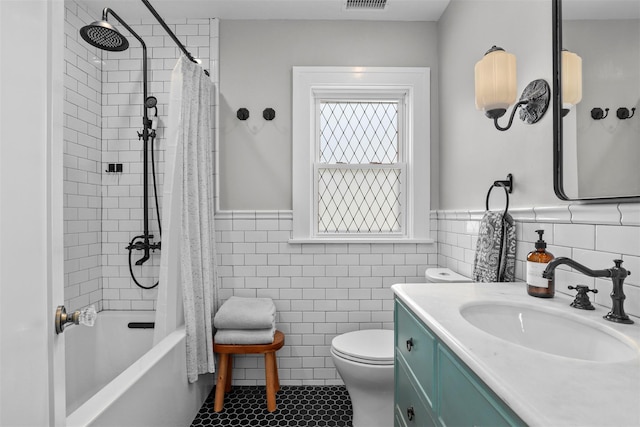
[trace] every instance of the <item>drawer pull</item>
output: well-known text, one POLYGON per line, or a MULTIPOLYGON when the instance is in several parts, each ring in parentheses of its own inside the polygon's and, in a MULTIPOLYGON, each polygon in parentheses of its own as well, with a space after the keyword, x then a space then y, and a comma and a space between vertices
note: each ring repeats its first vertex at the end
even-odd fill
POLYGON ((413 420, 415 416, 414 408, 412 407, 408 407, 407 410, 407 417, 409 421, 413 421, 413 420))
POLYGON ((414 344, 413 343, 413 339, 411 338, 406 341, 406 347, 409 352, 412 350, 414 344))

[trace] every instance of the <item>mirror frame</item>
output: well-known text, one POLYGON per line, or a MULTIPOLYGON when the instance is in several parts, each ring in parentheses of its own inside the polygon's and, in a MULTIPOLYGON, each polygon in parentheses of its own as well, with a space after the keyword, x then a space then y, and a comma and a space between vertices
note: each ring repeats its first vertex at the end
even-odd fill
POLYGON ((562 0, 552 0, 552 60, 553 64, 552 89, 553 121, 553 178, 554 192, 559 199, 567 201, 619 202, 635 202, 640 201, 640 195, 626 196, 609 196, 586 198, 572 198, 567 196, 563 187, 563 175, 562 171, 563 161, 563 129, 562 120, 561 77, 562 28, 562 0))

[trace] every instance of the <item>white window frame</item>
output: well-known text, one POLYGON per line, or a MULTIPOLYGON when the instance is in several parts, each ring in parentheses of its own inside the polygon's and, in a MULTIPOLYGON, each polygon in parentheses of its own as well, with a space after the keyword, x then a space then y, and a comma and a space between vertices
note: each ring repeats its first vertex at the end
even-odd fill
POLYGON ((293 230, 291 243, 320 242, 387 242, 432 243, 429 235, 430 183, 430 69, 426 67, 293 67, 293 112, 292 116, 293 156, 293 230), (316 165, 318 161, 317 138, 318 133, 317 108, 321 100, 347 101, 368 99, 399 101, 398 131, 404 138, 404 143, 399 149, 398 165, 402 165, 406 192, 403 197, 402 233, 318 233, 317 219, 314 215, 317 204, 316 165))

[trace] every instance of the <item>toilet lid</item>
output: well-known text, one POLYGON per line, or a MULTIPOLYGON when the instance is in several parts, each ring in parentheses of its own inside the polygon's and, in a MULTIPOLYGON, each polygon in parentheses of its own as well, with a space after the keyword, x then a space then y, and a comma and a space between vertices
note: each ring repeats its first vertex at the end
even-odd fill
POLYGON ((441 282, 451 283, 455 282, 466 283, 473 281, 467 277, 466 277, 455 272, 448 268, 428 268, 425 272, 425 277, 433 282, 441 282))
POLYGON ((363 330, 346 333, 335 337, 332 341, 332 349, 337 355, 353 361, 369 364, 386 365, 393 364, 394 358, 394 332, 391 330, 383 330, 375 329, 373 330, 363 330))

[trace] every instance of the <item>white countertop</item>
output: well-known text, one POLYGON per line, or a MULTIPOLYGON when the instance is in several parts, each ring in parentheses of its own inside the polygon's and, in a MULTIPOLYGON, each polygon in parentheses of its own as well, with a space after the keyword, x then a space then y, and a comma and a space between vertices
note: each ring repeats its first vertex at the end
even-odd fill
POLYGON ((392 290, 419 318, 505 402, 530 426, 640 426, 640 356, 627 361, 611 363, 572 359, 530 349, 493 336, 473 326, 460 314, 460 307, 466 304, 487 301, 528 305, 561 312, 565 315, 589 319, 606 328, 610 328, 625 335, 632 346, 636 346, 640 355, 640 323, 637 318, 633 325, 621 325, 602 319, 609 310, 599 306, 593 311, 575 309, 569 306, 572 298, 559 294, 550 299, 535 298, 527 295, 525 283, 437 283, 393 284, 392 290))

